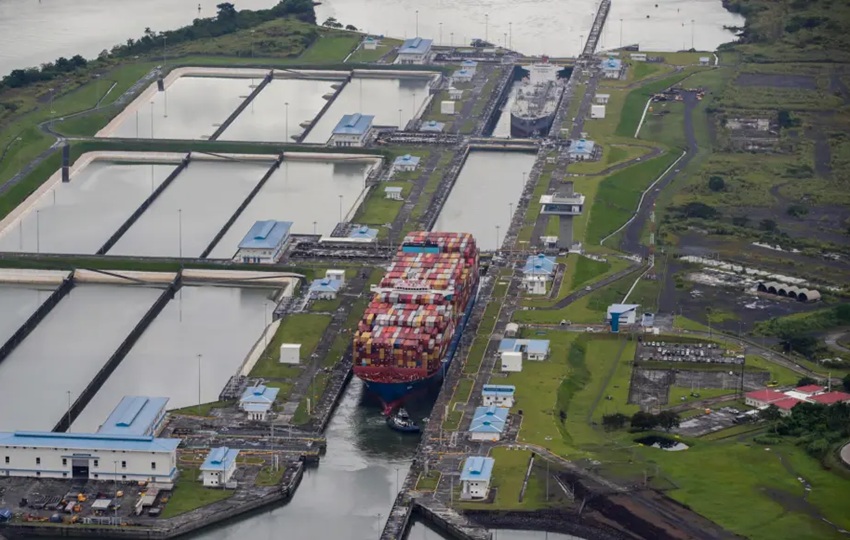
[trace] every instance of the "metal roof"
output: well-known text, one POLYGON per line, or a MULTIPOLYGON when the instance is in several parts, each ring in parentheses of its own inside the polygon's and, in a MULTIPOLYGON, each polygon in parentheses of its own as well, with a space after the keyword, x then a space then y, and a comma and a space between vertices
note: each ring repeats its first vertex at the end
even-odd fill
POLYGON ((424 132, 441 132, 444 130, 445 124, 441 122, 430 120, 432 121, 423 122, 419 130, 419 131, 424 132))
POLYGON ((470 457, 465 460, 461 475, 461 481, 489 481, 491 477, 493 468, 495 463, 495 459, 488 457, 475 456, 470 457))
POLYGON ((591 140, 581 139, 572 140, 569 147, 568 152, 571 155, 588 155, 592 154, 595 147, 595 142, 591 140))
POLYGON ((550 275, 554 273, 557 264, 555 258, 547 256, 541 253, 537 255, 529 256, 522 270, 524 274, 533 274, 538 275, 543 274, 550 275))
POLYGON ((612 304, 607 308, 607 312, 609 315, 614 314, 622 314, 630 312, 635 310, 640 306, 637 304, 612 304))
POLYGON ((482 395, 513 395, 515 392, 515 386, 511 385, 484 385, 482 391, 482 395))
POLYGON ((338 292, 341 284, 340 280, 325 278, 314 279, 309 288, 309 293, 320 292, 338 292))
POLYGON ((129 435, 66 433, 23 431, 14 432, 0 432, 0 446, 24 446, 36 448, 63 448, 73 451, 83 450, 92 452, 106 451, 173 452, 180 443, 182 439, 170 438, 156 438, 152 436, 129 435))
POLYGON ((621 68, 622 62, 620 59, 614 58, 609 58, 602 61, 600 65, 604 70, 618 70, 621 68))
POLYGON ((425 54, 430 51, 433 41, 434 40, 416 37, 405 40, 399 50, 399 54, 425 54))
POLYGON ((517 352, 524 351, 530 354, 546 354, 549 350, 550 340, 519 339, 506 338, 500 341, 499 348, 499 352, 517 352))
POLYGON ((404 155, 396 157, 393 163, 394 166, 405 166, 405 165, 417 167, 420 161, 420 156, 413 156, 409 154, 404 155))
POLYGON ((228 469, 230 465, 234 462, 239 453, 239 449, 231 449, 227 447, 218 447, 210 450, 210 452, 200 468, 201 471, 222 471, 228 469))
POLYGON ((366 226, 361 226, 359 227, 355 227, 351 232, 348 237, 352 238, 373 239, 377 237, 378 233, 378 229, 372 229, 366 226))
POLYGON ((293 223, 286 221, 265 220, 255 222, 254 224, 239 244, 239 249, 274 249, 288 238, 293 223))
POLYGON ((240 407, 250 403, 269 404, 274 402, 279 392, 279 389, 274 387, 268 387, 264 385, 259 385, 246 388, 240 398, 240 407))
POLYGON ((364 135, 371 127, 374 119, 374 115, 365 115, 358 113, 344 115, 333 130, 333 135, 364 135))
POLYGON ((125 396, 113 410, 102 426, 98 429, 96 433, 109 434, 147 435, 164 410, 170 398, 162 397, 125 396))
POLYGON ((391 193, 389 194, 396 193, 400 193, 404 190, 403 189, 402 187, 395 187, 391 186, 389 187, 385 187, 385 193, 391 193))

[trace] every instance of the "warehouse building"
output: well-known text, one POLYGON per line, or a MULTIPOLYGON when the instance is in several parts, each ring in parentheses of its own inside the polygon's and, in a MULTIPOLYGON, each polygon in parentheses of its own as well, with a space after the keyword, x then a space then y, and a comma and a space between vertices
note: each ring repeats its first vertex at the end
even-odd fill
POLYGON ((98 430, 97 434, 114 435, 129 435, 154 436, 159 433, 166 415, 166 406, 169 399, 164 397, 129 396, 125 396, 119 403, 98 430))
MULTIPOLYGON (((239 408, 245 412, 249 420, 260 421, 265 421, 269 412, 272 407, 279 392, 279 388, 270 387, 262 385, 253 386, 246 388, 239 400, 239 408)), ((300 350, 300 344, 297 349, 300 350)))
POLYGON ((212 448, 200 469, 202 476, 202 482, 205 487, 225 487, 232 477, 236 469, 236 460, 240 450, 225 447, 212 448))
POLYGON ((509 410, 507 408, 492 406, 484 406, 475 408, 469 431, 469 439, 473 441, 483 441, 496 442, 500 440, 506 428, 507 419, 509 410))
POLYGON ((245 263, 273 264, 279 261, 290 242, 290 232, 293 222, 266 220, 265 221, 256 221, 240 243, 237 251, 236 260, 245 263))
POLYGON ((334 128, 330 141, 331 146, 340 147, 363 147, 371 134, 374 116, 356 113, 344 115, 334 128))
POLYGON ((515 399, 515 386, 511 385, 492 385, 488 384, 483 386, 482 393, 482 403, 485 407, 494 406, 509 408, 513 407, 515 399))
POLYGON ((462 488, 461 495, 461 499, 484 499, 488 497, 492 473, 495 462, 493 458, 477 456, 466 458, 464 463, 461 475, 462 488))
POLYGON ((401 64, 426 64, 430 58, 433 40, 417 37, 405 40, 399 49, 397 55, 396 63, 401 64))

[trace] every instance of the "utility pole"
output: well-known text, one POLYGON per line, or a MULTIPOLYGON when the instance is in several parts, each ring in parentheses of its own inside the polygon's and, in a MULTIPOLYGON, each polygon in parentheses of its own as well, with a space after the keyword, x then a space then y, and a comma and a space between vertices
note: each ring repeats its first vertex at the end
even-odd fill
POLYGON ((66 432, 70 431, 71 425, 71 392, 69 389, 67 392, 68 399, 67 418, 67 424, 66 432))
POLYGON ((694 49, 695 47, 694 43, 695 31, 695 20, 693 19, 691 19, 692 33, 692 38, 691 49, 694 49))
POLYGON ((201 416, 201 367, 202 355, 198 353, 197 357, 198 361, 198 415, 201 416))
POLYGON ((413 37, 419 37, 419 10, 415 10, 415 36, 413 37))
POLYGON ((485 42, 488 42, 488 34, 489 18, 489 14, 485 14, 485 42))
POLYGON ((623 46, 623 18, 620 18, 620 30, 619 47, 622 48, 623 46))

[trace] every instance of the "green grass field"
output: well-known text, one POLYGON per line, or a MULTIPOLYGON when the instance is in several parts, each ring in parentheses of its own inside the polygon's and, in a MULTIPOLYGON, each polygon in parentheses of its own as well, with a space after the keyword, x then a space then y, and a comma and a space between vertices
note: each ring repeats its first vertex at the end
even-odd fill
POLYGON ((233 495, 234 490, 207 488, 198 480, 199 470, 192 468, 181 469, 173 491, 161 514, 162 518, 167 519, 228 498, 233 495))
POLYGON ((301 343, 301 364, 308 362, 324 332, 331 320, 331 316, 322 314, 295 314, 285 317, 255 366, 251 372, 251 377, 277 378, 288 379, 301 373, 300 368, 279 363, 279 351, 281 343, 301 343))
POLYGON ((404 203, 404 200, 396 200, 388 199, 383 188, 390 187, 402 187, 402 199, 405 199, 410 193, 412 186, 409 182, 399 181, 383 182, 373 187, 366 199, 360 206, 357 211, 354 220, 356 223, 373 225, 382 225, 393 222, 404 203))
POLYGON ((375 50, 367 50, 362 48, 362 47, 352 54, 348 61, 351 63, 366 63, 375 62, 391 51, 393 47, 398 46, 401 42, 398 40, 383 38, 375 50))
POLYGON ((298 59, 305 63, 324 63, 341 62, 353 51, 360 39, 360 34, 354 33, 339 33, 335 34, 322 34, 298 59))

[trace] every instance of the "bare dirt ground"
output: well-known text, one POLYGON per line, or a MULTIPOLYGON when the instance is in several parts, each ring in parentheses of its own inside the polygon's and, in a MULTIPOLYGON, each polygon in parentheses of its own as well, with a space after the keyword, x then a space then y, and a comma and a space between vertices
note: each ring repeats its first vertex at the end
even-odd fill
POLYGON ((736 85, 744 87, 749 86, 759 86, 777 88, 802 89, 813 90, 817 90, 817 83, 814 77, 805 75, 766 74, 748 73, 742 73, 733 81, 736 85))

